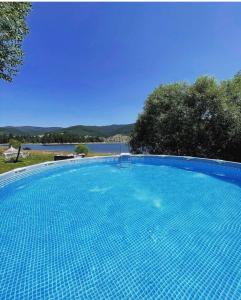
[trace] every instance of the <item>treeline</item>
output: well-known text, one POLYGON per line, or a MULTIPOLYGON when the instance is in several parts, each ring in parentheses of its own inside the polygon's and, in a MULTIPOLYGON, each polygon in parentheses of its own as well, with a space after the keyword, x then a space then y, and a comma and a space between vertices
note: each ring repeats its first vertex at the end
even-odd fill
POLYGON ((63 133, 48 133, 50 134, 45 134, 41 139, 41 143, 45 144, 50 143, 79 143, 98 142, 102 142, 103 140, 103 138, 96 136, 83 136, 75 134, 63 133))
POLYGON ((154 154, 162 154, 185 155, 214 158, 237 161, 241 162, 241 73, 238 73, 234 78, 220 82, 210 77, 200 77, 192 84, 183 83, 163 84, 153 91, 146 101, 143 113, 139 115, 130 143, 133 151, 137 153, 148 152, 154 154))
POLYGON ((45 135, 41 136, 21 135, 21 136, 9 134, 10 135, 4 134, 0 134, 0 144, 4 144, 9 143, 9 140, 14 138, 14 139, 18 140, 23 143, 41 143, 45 144, 54 143, 79 143, 98 142, 102 142, 104 138, 93 136, 81 136, 76 134, 62 133, 46 133, 45 135))

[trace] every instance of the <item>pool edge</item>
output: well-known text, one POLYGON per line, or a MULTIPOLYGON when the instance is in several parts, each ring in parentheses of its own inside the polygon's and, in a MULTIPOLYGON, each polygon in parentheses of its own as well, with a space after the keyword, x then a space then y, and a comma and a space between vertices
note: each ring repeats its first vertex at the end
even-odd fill
POLYGON ((47 161, 35 164, 30 165, 25 167, 20 167, 0 174, 0 179, 1 179, 6 176, 11 175, 17 174, 25 171, 26 170, 34 169, 38 167, 41 167, 53 165, 59 165, 63 164, 64 165, 74 161, 83 161, 95 159, 113 158, 117 158, 122 156, 124 154, 125 156, 138 157, 152 157, 171 158, 187 160, 195 160, 200 161, 198 160, 205 162, 205 161, 213 163, 236 167, 241 169, 241 163, 237 162, 223 160, 217 159, 204 158, 191 156, 166 155, 164 154, 159 155, 151 154, 138 154, 124 153, 120 153, 122 154, 117 154, 101 156, 97 156, 82 158, 73 158, 65 160, 53 161, 47 161))

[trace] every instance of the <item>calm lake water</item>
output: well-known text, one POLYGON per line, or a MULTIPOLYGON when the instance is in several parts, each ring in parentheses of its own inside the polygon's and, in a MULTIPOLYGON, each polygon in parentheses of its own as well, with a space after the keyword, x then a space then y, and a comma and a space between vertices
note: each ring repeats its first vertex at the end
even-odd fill
MULTIPOLYGON (((91 152, 100 153, 114 153, 129 152, 129 148, 128 144, 120 143, 102 144, 104 143, 97 143, 93 144, 86 144, 90 150, 91 152)), ((52 151, 68 151, 73 152, 76 146, 77 145, 69 144, 51 145, 47 145, 45 146, 41 144, 23 144, 22 148, 27 147, 31 149, 31 150, 52 151)), ((3 145, 1 146, 5 146, 7 145, 3 145)))

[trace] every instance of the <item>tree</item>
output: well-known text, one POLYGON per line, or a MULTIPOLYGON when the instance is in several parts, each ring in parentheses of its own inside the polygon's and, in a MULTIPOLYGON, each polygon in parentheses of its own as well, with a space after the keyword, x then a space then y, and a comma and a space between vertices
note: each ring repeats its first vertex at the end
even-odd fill
POLYGON ((80 144, 76 146, 75 151, 77 154, 85 153, 83 154, 87 155, 89 151, 89 149, 86 145, 82 144, 80 144))
POLYGON ((9 146, 11 146, 15 148, 18 148, 18 152, 16 158, 14 162, 16 163, 18 161, 21 150, 21 141, 20 141, 16 139, 11 139, 9 142, 9 146))
POLYGON ((153 92, 146 101, 143 113, 139 115, 130 143, 133 151, 138 153, 146 151, 155 154, 163 154, 186 155, 233 160, 241 161, 241 76, 239 73, 231 80, 219 83, 213 78, 205 76, 199 78, 191 85, 183 83, 178 83, 166 85, 162 85, 153 92))
POLYGON ((28 32, 28 28, 26 22, 26 17, 30 11, 31 7, 31 4, 26 2, 0 2, 0 79, 3 79, 7 81, 12 81, 13 76, 18 72, 19 65, 23 64, 23 56, 22 43, 24 38, 28 32))

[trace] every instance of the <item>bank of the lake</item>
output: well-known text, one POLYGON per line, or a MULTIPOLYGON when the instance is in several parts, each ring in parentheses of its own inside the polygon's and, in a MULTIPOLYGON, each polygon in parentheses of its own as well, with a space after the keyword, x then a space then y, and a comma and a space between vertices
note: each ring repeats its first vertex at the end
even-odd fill
MULTIPOLYGON (((108 153, 117 154, 123 152, 129 152, 129 145, 124 143, 89 143, 85 144, 87 145, 91 152, 98 153, 108 153)), ((50 144, 46 145, 40 144, 31 144, 27 143, 22 145, 23 148, 28 148, 32 150, 42 151, 55 152, 59 152, 63 151, 70 152, 74 152, 75 146, 76 148, 76 144, 50 144)), ((0 145, 0 146, 5 147, 9 145, 7 145, 0 145)))

